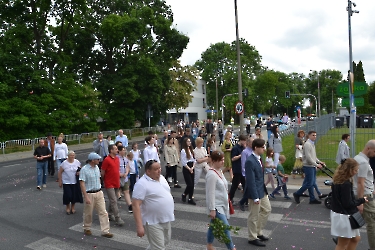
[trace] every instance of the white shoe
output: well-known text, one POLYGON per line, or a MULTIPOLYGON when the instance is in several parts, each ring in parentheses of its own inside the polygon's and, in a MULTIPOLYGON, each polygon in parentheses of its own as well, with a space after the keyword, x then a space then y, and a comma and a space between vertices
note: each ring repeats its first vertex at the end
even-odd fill
POLYGON ((168 182, 171 183, 172 181, 172 177, 168 177, 168 182))
POLYGON ((46 188, 47 187, 46 184, 42 184, 44 185, 41 187, 46 188))

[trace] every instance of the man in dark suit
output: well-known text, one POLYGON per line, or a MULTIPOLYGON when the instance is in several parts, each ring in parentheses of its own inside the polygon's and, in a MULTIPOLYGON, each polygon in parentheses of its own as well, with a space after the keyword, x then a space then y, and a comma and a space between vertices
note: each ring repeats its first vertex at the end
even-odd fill
POLYGON ((248 236, 248 243, 258 246, 264 247, 266 246, 263 242, 269 239, 263 235, 263 230, 266 224, 269 215, 271 211, 271 206, 268 198, 268 194, 266 188, 264 184, 264 180, 263 165, 261 160, 261 156, 264 152, 265 148, 265 141, 262 139, 255 139, 252 144, 252 148, 253 152, 247 159, 245 163, 245 167, 246 185, 244 193, 244 197, 248 198, 249 208, 250 213, 247 221, 249 238, 248 236))

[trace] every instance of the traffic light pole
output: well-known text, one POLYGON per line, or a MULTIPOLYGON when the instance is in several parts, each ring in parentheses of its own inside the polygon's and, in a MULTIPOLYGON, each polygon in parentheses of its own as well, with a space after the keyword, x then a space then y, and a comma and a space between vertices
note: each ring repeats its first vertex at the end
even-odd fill
POLYGON ((317 100, 316 96, 315 96, 311 94, 288 94, 291 96, 310 96, 314 97, 315 101, 316 117, 317 115, 317 110, 318 112, 317 105, 317 100))

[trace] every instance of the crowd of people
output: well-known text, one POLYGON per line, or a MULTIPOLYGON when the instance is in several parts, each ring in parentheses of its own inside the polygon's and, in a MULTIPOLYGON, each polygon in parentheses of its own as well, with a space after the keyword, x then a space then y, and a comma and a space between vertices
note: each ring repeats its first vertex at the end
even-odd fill
MULTIPOLYGON (((54 161, 56 161, 58 175, 57 182, 63 190, 63 203, 66 207, 66 215, 76 214, 75 203, 84 203, 83 216, 83 230, 85 235, 91 235, 92 216, 94 207, 99 217, 102 237, 112 238, 109 221, 113 221, 117 226, 122 226, 125 222, 121 219, 117 201, 123 197, 128 207, 128 212, 133 213, 138 237, 146 235, 151 249, 164 249, 171 239, 171 222, 175 220, 174 213, 175 198, 171 195, 171 188, 180 189, 177 170, 180 165, 185 183, 185 188, 181 194, 181 202, 195 206, 194 189, 202 176, 205 176, 206 198, 207 213, 212 222, 216 218, 229 226, 230 205, 234 203, 235 190, 242 190, 243 194, 237 205, 243 212, 247 204, 249 212, 247 221, 248 229, 248 243, 263 248, 269 239, 263 232, 272 209, 269 197, 273 199, 283 190, 285 200, 290 200, 287 187, 288 177, 283 166, 287 158, 282 153, 282 140, 276 125, 271 126, 267 149, 266 142, 258 131, 253 135, 239 135, 237 143, 233 143, 231 125, 224 130, 219 120, 215 129, 202 128, 197 132, 195 123, 178 127, 177 131, 171 129, 165 130, 160 141, 152 131, 145 139, 145 150, 139 150, 137 143, 133 143, 127 152, 128 140, 121 129, 114 142, 104 138, 102 133, 98 133, 98 137, 93 143, 93 152, 88 155, 86 164, 82 167, 80 162, 75 159, 75 153, 69 150, 62 136, 57 137, 57 144, 48 133, 47 140, 39 140, 39 147, 35 148, 34 157, 37 161, 37 189, 46 188, 46 174, 54 175, 54 161), (216 134, 224 136, 219 143, 221 150, 216 150, 216 134), (267 186, 270 182, 273 191, 268 195, 267 186), (103 192, 105 188, 108 202, 107 209, 103 192), (139 168, 144 166, 144 174, 140 175, 139 168), (47 166, 51 160, 52 167, 47 166), (227 171, 229 176, 224 176, 227 171), (227 183, 231 184, 230 190, 227 183)), ((375 157, 375 140, 370 140, 362 151, 353 159, 349 157, 349 148, 346 143, 349 139, 349 134, 344 134, 339 145, 336 161, 340 163, 334 175, 332 191, 331 232, 333 236, 338 237, 336 249, 355 249, 360 239, 359 230, 352 230, 349 223, 344 231, 335 218, 361 211, 367 224, 368 240, 371 249, 375 249, 375 240, 370 236, 375 234, 375 204, 373 200, 374 184, 373 171, 369 163, 369 158, 375 157)), ((300 199, 308 189, 309 204, 321 204, 314 194, 315 189, 320 200, 326 196, 319 191, 316 182, 316 171, 326 164, 317 158, 314 144, 317 136, 316 131, 308 131, 306 138, 304 131, 299 131, 295 141, 296 160, 292 174, 303 174, 304 178, 301 188, 292 194, 296 203, 300 204, 300 199)), ((210 226, 207 232, 207 250, 213 249, 214 235, 210 226)), ((226 245, 228 249, 236 249, 228 229, 224 231, 230 241, 226 245)))

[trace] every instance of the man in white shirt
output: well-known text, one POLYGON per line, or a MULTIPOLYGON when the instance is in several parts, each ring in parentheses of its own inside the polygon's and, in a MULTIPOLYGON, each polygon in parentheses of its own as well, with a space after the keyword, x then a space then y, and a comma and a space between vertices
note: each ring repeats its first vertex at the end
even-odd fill
POLYGON ((118 134, 115 139, 115 142, 120 141, 124 147, 128 147, 128 140, 127 136, 122 132, 124 131, 120 129, 118 132, 118 134))
POLYGON ((349 142, 350 136, 349 134, 343 134, 342 137, 342 139, 339 144, 338 151, 336 157, 336 161, 334 161, 338 164, 341 164, 341 161, 345 159, 350 158, 350 149, 347 144, 348 140, 349 142))
POLYGON ((143 237, 146 233, 150 246, 146 249, 164 249, 171 239, 171 221, 175 221, 174 214, 174 203, 173 198, 170 192, 170 188, 165 178, 161 174, 161 164, 153 160, 151 160, 145 163, 145 173, 134 186, 133 199, 132 201, 133 213, 135 219, 137 234, 138 237, 143 237))
MULTIPOLYGON (((366 144, 363 150, 357 155, 353 158, 359 163, 359 168, 357 174, 353 178, 353 191, 357 198, 367 197, 372 199, 374 195, 374 178, 373 171, 369 163, 369 158, 375 157, 375 140, 369 140, 366 144)), ((370 199, 365 204, 361 204, 358 208, 362 214, 366 223, 367 235, 369 245, 371 250, 375 250, 375 201, 370 199)))
POLYGON ((159 157, 157 148, 155 146, 155 140, 153 136, 150 135, 146 137, 145 140, 147 144, 147 147, 144 149, 143 154, 144 158, 144 162, 146 162, 150 160, 155 160, 160 163, 160 159, 159 157))

